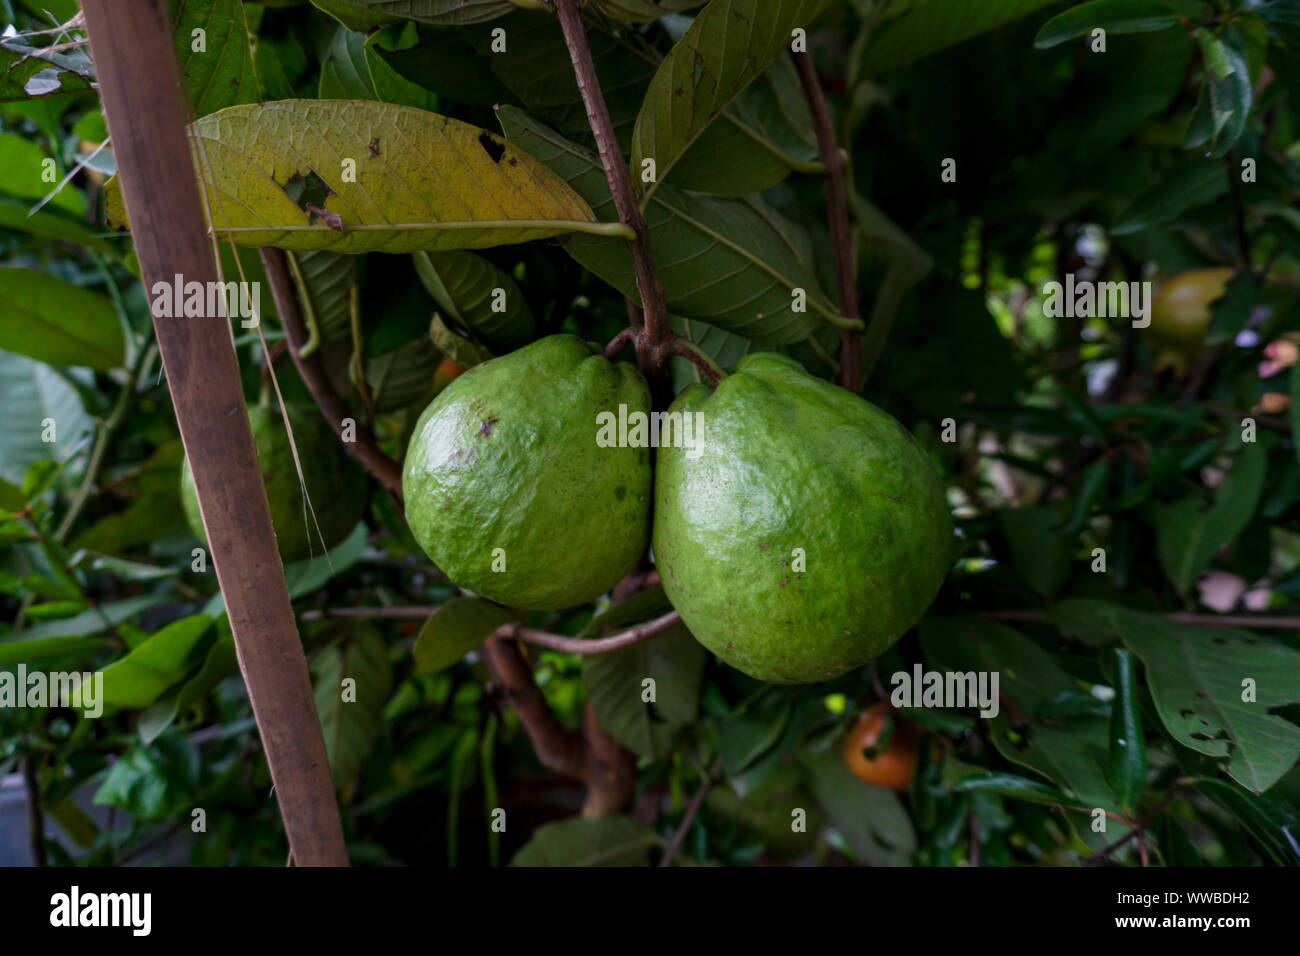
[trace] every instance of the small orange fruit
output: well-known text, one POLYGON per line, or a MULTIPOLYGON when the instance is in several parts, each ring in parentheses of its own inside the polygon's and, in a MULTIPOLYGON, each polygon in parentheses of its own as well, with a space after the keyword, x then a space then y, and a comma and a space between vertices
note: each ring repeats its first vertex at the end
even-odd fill
POLYGON ((893 715, 893 733, 887 746, 879 753, 876 749, 888 715, 885 704, 876 704, 864 710, 844 741, 844 758, 851 772, 864 781, 897 790, 906 790, 912 777, 916 761, 916 727, 893 715))

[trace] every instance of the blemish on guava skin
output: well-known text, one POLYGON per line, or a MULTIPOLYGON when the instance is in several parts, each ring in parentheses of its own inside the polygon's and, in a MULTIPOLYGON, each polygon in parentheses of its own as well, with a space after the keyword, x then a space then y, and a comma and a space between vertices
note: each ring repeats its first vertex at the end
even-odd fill
POLYGON ((771 547, 771 542, 765 543, 758 543, 758 550, 762 551, 766 550, 771 547))
POLYGON ((617 500, 621 501, 625 498, 626 494, 626 488, 623 486, 619 486, 615 488, 614 494, 617 500))
POLYGON ((485 436, 490 435, 494 425, 496 424, 499 419, 492 417, 483 420, 479 432, 480 436, 485 436))

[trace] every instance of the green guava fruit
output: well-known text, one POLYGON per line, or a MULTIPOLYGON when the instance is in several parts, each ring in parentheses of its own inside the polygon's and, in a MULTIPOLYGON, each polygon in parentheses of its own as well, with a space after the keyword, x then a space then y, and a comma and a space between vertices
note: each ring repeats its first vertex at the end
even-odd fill
POLYGON ((695 638, 733 667, 771 683, 814 683, 831 679, 880 655, 919 619, 938 591, 951 562, 953 528, 943 485, 924 451, 896 420, 859 397, 806 373, 796 361, 778 354, 760 353, 745 357, 717 387, 690 385, 673 403, 669 412, 695 413, 695 447, 659 447, 657 459, 653 551, 666 594, 695 638))
POLYGON ((611 363, 576 336, 554 335, 472 368, 447 385, 421 415, 408 447, 403 474, 406 516, 417 542, 455 584, 501 603, 527 610, 561 609, 587 603, 612 588, 635 565, 648 540, 652 472, 646 447, 601 447, 601 413, 648 413, 651 397, 641 373, 632 365, 611 363))
MULTIPOLYGON (((247 411, 280 555, 285 564, 319 555, 342 542, 360 522, 366 503, 366 477, 360 465, 346 452, 336 434, 314 409, 289 406, 288 411, 314 516, 306 510, 286 428, 279 410, 255 405, 247 411)), ((207 543, 189 463, 187 458, 182 469, 181 498, 187 522, 196 535, 207 543)))

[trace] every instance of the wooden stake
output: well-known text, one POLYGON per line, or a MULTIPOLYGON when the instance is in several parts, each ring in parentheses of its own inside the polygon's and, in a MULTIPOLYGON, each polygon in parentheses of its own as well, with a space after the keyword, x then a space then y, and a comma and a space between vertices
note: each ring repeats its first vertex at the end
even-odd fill
MULTIPOLYGON (((223 592, 241 668, 264 747, 294 861, 301 866, 348 865, 319 719, 314 706, 306 662, 285 585, 248 421, 227 318, 155 318, 154 326, 183 442, 189 458, 218 581, 223 592)), ((186 98, 180 83, 165 0, 83 0, 82 6, 132 232, 147 290, 180 274, 183 282, 218 280, 186 131, 186 98)))

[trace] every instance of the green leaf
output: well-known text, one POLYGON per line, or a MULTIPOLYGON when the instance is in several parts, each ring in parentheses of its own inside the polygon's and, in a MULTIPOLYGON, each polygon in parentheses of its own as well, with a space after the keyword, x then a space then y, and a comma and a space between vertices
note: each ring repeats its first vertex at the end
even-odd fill
POLYGON ((803 757, 812 793, 833 827, 842 835, 858 862, 872 866, 905 866, 910 864, 916 848, 916 837, 912 821, 897 794, 890 790, 861 781, 850 772, 837 747, 803 757))
POLYGON ((540 826, 526 845, 519 850, 510 862, 511 866, 569 867, 580 866, 645 866, 649 864, 649 852, 651 848, 664 845, 664 841, 649 824, 627 815, 595 818, 576 817, 540 826))
MULTIPOLYGON (((787 344, 805 339, 837 313, 819 287, 814 270, 811 243, 803 229, 756 199, 729 200, 678 191, 669 185, 657 190, 645 212, 652 248, 671 312, 772 344, 787 344), (807 312, 793 312, 794 288, 807 291, 807 312)), ((564 177, 596 209, 613 213, 613 201, 599 161, 593 154, 509 106, 497 112, 507 135, 564 177)), ((575 236, 563 246, 572 257, 623 293, 639 302, 630 255, 625 242, 575 236)))
POLYGON ((416 41, 418 34, 414 23, 408 23, 404 28, 392 27, 375 33, 366 38, 364 46, 365 61, 368 67, 376 98, 382 101, 432 111, 438 109, 438 98, 418 83, 410 81, 393 69, 382 55, 385 50, 397 48, 397 44, 409 44, 416 41))
POLYGON ((702 5, 706 0, 596 0, 596 5, 605 13, 615 18, 631 22, 651 22, 669 14, 682 12, 702 5))
POLYGON ((340 26, 337 30, 321 64, 317 95, 322 99, 375 99, 376 95, 365 53, 366 35, 340 26))
POLYGON ((28 207, 20 203, 0 198, 0 228, 11 229, 44 239, 56 240, 73 243, 117 261, 121 257, 116 246, 79 221, 59 213, 42 210, 30 214, 28 207))
POLYGON ((104 370, 121 367, 125 360, 125 340, 122 325, 113 303, 108 298, 40 271, 15 268, 0 268, 0 348, 54 365, 81 366, 104 370))
POLYGON ((489 261, 470 252, 452 251, 439 253, 418 252, 413 255, 416 269, 424 286, 446 315, 470 331, 496 353, 502 354, 519 348, 536 339, 536 325, 532 311, 512 277, 498 269, 489 261), (504 311, 495 311, 498 289, 504 293, 504 311))
POLYGON ((1116 235, 1125 235, 1173 220, 1187 210, 1218 198, 1229 190, 1222 163, 1210 159, 1185 159, 1161 174, 1160 179, 1124 206, 1116 216, 1110 232, 1116 235))
POLYGON ((327 250, 288 252, 287 258, 302 308, 304 324, 309 332, 309 341, 302 346, 302 357, 310 356, 318 343, 350 339, 352 289, 359 283, 359 269, 356 257, 327 250))
POLYGON ((176 733, 161 737, 151 745, 131 748, 115 762, 93 798, 95 804, 115 806, 144 821, 158 820, 183 812, 187 814, 198 798, 200 775, 200 762, 197 747, 184 735, 176 733))
POLYGON ((100 634, 140 613, 144 610, 162 603, 167 599, 162 596, 141 596, 103 603, 74 617, 51 621, 21 631, 24 641, 52 636, 59 637, 80 637, 100 634))
POLYGON ((1075 549, 1076 540, 1063 532, 1067 517, 1057 505, 1030 508, 1003 509, 998 512, 1003 534, 1007 542, 1015 569, 1029 586, 1042 596, 1049 596, 1056 592, 1069 577, 1075 549))
POLYGON ((481 599, 465 596, 455 596, 445 603, 422 625, 413 649, 416 669, 426 672, 437 672, 457 662, 467 653, 477 648, 500 627, 513 619, 509 610, 481 599))
POLYGON ((1200 44, 1207 73, 1185 146, 1190 149, 1209 145, 1208 155, 1216 158, 1224 156, 1240 138, 1245 129, 1253 99, 1253 91, 1248 64, 1240 53, 1202 27, 1194 33, 1200 44))
POLYGON ((915 0, 909 4, 901 5, 902 12, 891 19, 887 19, 872 31, 861 53, 854 76, 881 74, 1052 4, 1058 0, 915 0))
POLYGON ((733 777, 743 771, 771 749, 781 738, 790 722, 793 710, 789 702, 778 708, 753 706, 720 722, 717 727, 718 743, 724 770, 728 777, 733 777))
POLYGON ((488 21, 516 9, 516 5, 508 0, 332 0, 330 7, 360 7, 363 12, 384 15, 388 17, 401 17, 433 24, 464 25, 488 21))
POLYGON ((170 688, 184 678, 195 662, 194 655, 214 619, 205 614, 197 614, 176 621, 164 627, 121 659, 103 669, 103 701, 106 706, 129 708, 143 708, 154 702, 170 688))
POLYGON ((1300 654, 1284 645, 1269 643, 1248 631, 1177 625, 1159 616, 1126 611, 1116 614, 1115 623, 1126 645, 1142 659, 1157 709, 1168 731, 1182 744, 1212 757, 1228 757, 1227 772, 1233 779, 1257 794, 1266 791, 1300 759, 1300 728, 1272 711, 1300 702, 1300 654), (1245 680, 1254 681, 1256 700, 1243 700, 1245 680))
POLYGON ((1251 795, 1221 780, 1201 778, 1195 782, 1195 788, 1238 821, 1277 865, 1294 867, 1300 865, 1300 812, 1288 802, 1270 795, 1251 795))
POLYGON ((258 102, 259 88, 242 0, 171 0, 172 11, 179 13, 174 32, 176 55, 196 116, 203 116, 232 105, 258 102), (202 30, 202 50, 193 49, 200 42, 194 30, 202 30))
POLYGON ((671 606, 661 586, 637 592, 628 598, 595 614, 592 619, 577 636, 591 637, 606 629, 623 628, 652 619, 670 610, 671 606))
POLYGON ((1116 675, 1110 719, 1108 773, 1110 781, 1121 805, 1128 811, 1132 811, 1142 788, 1147 766, 1146 748, 1142 727, 1136 676, 1132 656, 1125 648, 1114 648, 1113 663, 1116 675))
POLYGON ((791 44, 793 29, 807 27, 830 7, 833 0, 712 0, 665 58, 651 82, 639 114, 631 142, 631 163, 636 184, 642 182, 640 175, 645 159, 655 160, 656 180, 644 189, 643 205, 671 175, 674 167, 712 122, 791 44))
POLYGON ((82 444, 84 437, 94 431, 94 423, 85 411, 79 393, 67 379, 48 366, 25 357, 0 351, 0 395, 4 396, 5 414, 0 417, 0 477, 14 484, 21 484, 27 465, 35 460, 52 459, 64 464, 82 444), (53 423, 52 442, 43 441, 50 436, 46 425, 53 423))
POLYGON ((1215 504, 1207 511, 1201 511, 1199 496, 1189 496, 1169 505, 1156 505, 1152 519, 1157 535, 1157 552, 1162 568, 1179 591, 1186 592, 1207 567, 1217 551, 1234 538, 1246 527, 1254 513, 1263 489, 1268 457, 1259 443, 1246 443, 1220 486, 1216 489, 1215 504))
POLYGON ((328 14, 349 29, 361 32, 367 32, 394 22, 398 19, 397 15, 389 13, 382 8, 365 2, 365 0, 310 0, 313 6, 328 14))
POLYGON ((91 90, 95 72, 89 60, 81 51, 59 51, 28 46, 22 39, 15 37, 0 40, 0 101, 23 101, 41 97, 91 90))
MULTIPOLYGON (((792 170, 821 173, 809 112, 792 64, 784 58, 765 71, 707 127, 679 162, 673 174, 673 186, 734 196, 761 192, 786 178, 792 170)), ((488 104, 508 103, 515 97, 533 117, 589 146, 594 142, 563 34, 554 16, 515 15, 507 21, 510 43, 504 52, 492 50, 492 37, 484 30, 471 38, 482 60, 513 96, 498 97, 488 104)), ((662 60, 643 42, 594 20, 587 29, 593 62, 619 144, 627 147, 649 88, 662 60)), ((464 78, 446 80, 445 95, 452 99, 463 98, 464 78)))
POLYGON ((1093 0, 1070 9, 1049 20, 1038 32, 1033 43, 1036 49, 1046 49, 1072 39, 1090 34, 1096 29, 1102 29, 1109 33, 1121 34, 1159 31, 1178 24, 1178 15, 1164 0, 1093 0))
POLYGON ((26 632, 20 632, 17 639, 0 640, 0 666, 8 666, 35 661, 88 653, 96 650, 108 643, 109 638, 93 636, 89 637, 81 636, 27 638, 26 632))
POLYGON ((77 217, 84 216, 86 207, 84 194, 69 185, 59 186, 61 175, 53 166, 55 161, 38 145, 16 133, 4 132, 0 134, 0 192, 24 199, 42 200, 57 188, 59 189, 47 205, 77 217), (52 173, 55 178, 51 180, 46 177, 52 173))
POLYGON ((373 53, 402 78, 449 100, 471 106, 488 107, 511 100, 512 92, 498 77, 493 68, 493 58, 482 54, 463 30, 456 29, 420 32, 421 42, 409 48, 392 50, 379 46, 372 47, 373 53))
POLYGON ((943 765, 943 779, 948 790, 953 793, 985 793, 1045 805, 1070 805, 1075 801, 1059 789, 1029 778, 1010 773, 990 771, 984 768, 962 763, 955 759, 947 759, 943 765))
MULTIPOLYGON (((596 223, 587 204, 543 165, 488 132, 453 119, 407 107, 364 101, 281 100, 259 105, 232 107, 192 123, 198 163, 207 185, 216 232, 242 246, 277 246, 292 250, 325 249, 348 253, 480 248, 580 232, 622 237, 630 231, 620 223, 596 223), (298 205, 285 188, 315 175, 332 193, 322 203, 298 205), (355 162, 356 175, 346 177, 346 159, 355 162), (304 208, 308 205, 325 210, 325 218, 304 208)), ((106 185, 108 216, 113 223, 126 223, 120 191, 115 180, 106 185)))
POLYGON ((588 701, 600 723, 619 743, 641 756, 658 759, 667 755, 677 732, 695 721, 705 658, 704 650, 681 624, 649 640, 609 653, 583 656, 583 678, 587 688, 588 701), (651 691, 643 682, 653 680, 653 702, 643 699, 651 691))
POLYGON ((352 636, 321 649, 312 660, 315 703, 321 722, 335 788, 343 788, 356 777, 378 738, 383 722, 383 709, 393 688, 393 674, 387 648, 378 631, 372 626, 362 625, 352 636), (342 685, 345 679, 354 682, 346 688, 342 685))

